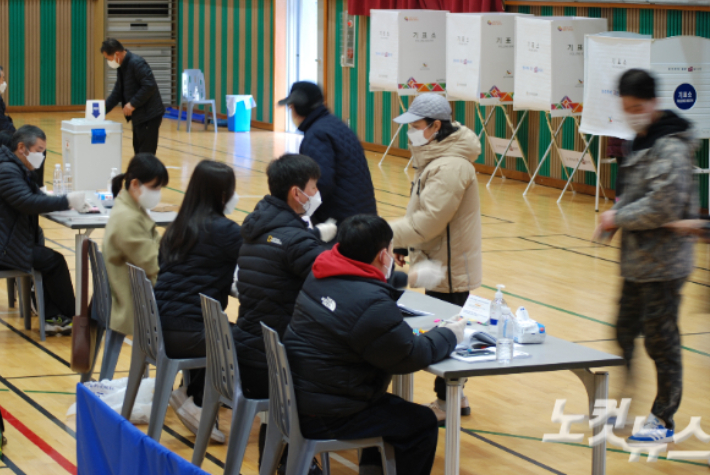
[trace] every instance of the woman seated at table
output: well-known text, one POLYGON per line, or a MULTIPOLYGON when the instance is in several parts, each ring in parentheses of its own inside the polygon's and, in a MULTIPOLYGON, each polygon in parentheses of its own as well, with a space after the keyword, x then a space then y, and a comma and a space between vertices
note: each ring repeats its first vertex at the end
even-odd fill
MULTIPOLYGON (((182 204, 176 219, 167 229, 160 245, 160 272, 155 289, 167 355, 171 358, 197 358, 206 356, 205 327, 202 314, 200 293, 216 300, 226 309, 242 240, 239 225, 225 216, 232 212, 239 198, 235 191, 235 177, 233 169, 222 163, 205 160, 198 164, 191 178, 182 204)), ((184 425, 196 434, 198 430, 205 382, 205 369, 190 370, 190 381, 187 387, 182 386, 172 393, 171 405, 184 425)), ((224 443, 225 435, 215 428, 212 433, 212 441, 224 443)))
POLYGON ((112 192, 115 198, 113 207, 106 228, 102 247, 112 294, 112 306, 110 324, 112 330, 125 335, 133 335, 133 303, 127 263, 137 266, 144 270, 148 278, 155 283, 159 271, 158 256, 160 237, 156 229, 156 224, 146 211, 156 207, 161 200, 161 188, 167 185, 169 180, 166 168, 158 158, 148 153, 140 153, 132 158, 125 173, 117 175, 112 182, 112 192))

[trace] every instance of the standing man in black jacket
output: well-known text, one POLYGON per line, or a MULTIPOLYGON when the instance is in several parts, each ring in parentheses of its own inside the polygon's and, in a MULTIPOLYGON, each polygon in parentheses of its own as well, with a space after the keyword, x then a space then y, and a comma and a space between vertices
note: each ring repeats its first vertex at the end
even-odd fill
POLYGON ((42 193, 32 177, 32 171, 40 167, 44 160, 43 154, 46 149, 46 134, 36 126, 26 125, 15 131, 10 147, 0 146, 0 270, 20 270, 29 272, 33 269, 41 272, 43 277, 46 327, 46 332, 51 334, 59 332, 67 333, 71 331, 72 317, 75 311, 74 291, 66 261, 63 255, 45 246, 38 220, 38 214, 73 209, 82 211, 89 208, 84 192, 79 191, 63 196, 49 196, 42 193))
MULTIPOLYGON (((394 262, 392 243, 393 231, 381 217, 362 215, 349 218, 339 226, 337 245, 317 258, 297 300, 294 313, 283 340, 286 348, 293 377, 301 428, 304 436, 311 439, 349 439, 381 437, 394 447, 397 473, 411 475, 429 475, 433 464, 438 436, 438 423, 434 414, 428 407, 406 401, 386 392, 392 375, 412 373, 446 358, 462 340, 466 321, 461 320, 416 336, 404 319, 396 303, 402 293, 387 284, 394 262)), ((360 461, 360 474, 381 473, 381 460, 377 449, 364 449, 360 461)))
POLYGON ((144 59, 124 49, 123 45, 116 39, 108 38, 102 43, 101 51, 111 69, 117 69, 117 81, 111 94, 106 100, 106 113, 110 112, 119 102, 123 105, 123 112, 127 120, 133 123, 133 145, 135 154, 146 152, 155 155, 157 150, 160 125, 165 110, 156 81, 150 67, 144 59))
POLYGON ((352 130, 338 118, 331 114, 323 102, 323 95, 318 85, 306 81, 294 83, 288 97, 280 101, 279 105, 289 105, 293 122, 304 135, 299 152, 314 159, 320 167, 321 176, 317 184, 324 202, 311 219, 314 224, 322 223, 331 218, 340 221, 357 214, 377 214, 374 188, 364 151, 358 138, 352 130))

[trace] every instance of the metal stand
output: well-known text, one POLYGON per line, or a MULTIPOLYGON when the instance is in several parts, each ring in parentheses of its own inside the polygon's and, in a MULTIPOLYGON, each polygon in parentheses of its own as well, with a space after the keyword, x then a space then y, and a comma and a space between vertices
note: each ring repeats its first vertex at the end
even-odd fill
MULTIPOLYGON (((585 143, 585 147, 573 171, 569 176, 568 180, 560 196, 557 201, 558 204, 563 197, 575 174, 583 161, 585 154, 589 153, 591 161, 597 180, 597 211, 598 209, 598 194, 600 178, 600 167, 595 164, 592 155, 588 151, 595 136, 590 136, 589 142, 580 132, 582 139, 585 143)), ((598 141, 599 150, 598 157, 601 152, 601 136, 596 136, 598 141)), ((605 191, 602 189, 605 199, 606 199, 605 191)))
MULTIPOLYGON (((396 132, 392 138, 391 141, 382 157, 379 163, 380 168, 385 159, 394 143, 402 129, 404 124, 400 124, 396 132)), ((402 113, 406 112, 401 96, 397 95, 402 113)), ((404 170, 405 173, 412 161, 411 157, 408 163, 404 170)))
MULTIPOLYGON (((551 151, 554 143, 556 147, 556 139, 564 124, 564 120, 560 122, 560 123, 556 130, 553 133, 551 128, 550 130, 552 134, 550 143, 547 148, 546 152, 540 160, 536 169, 530 181, 523 194, 524 197, 528 192, 530 188, 534 183, 534 181, 544 163, 551 151)), ((552 125, 551 124, 548 119, 548 126, 552 125)))
MULTIPOLYGON (((492 107, 488 117, 484 120, 479 103, 476 103, 476 110, 480 120, 483 125, 479 137, 484 133, 488 141, 489 145, 494 154, 496 165, 487 184, 489 186, 506 157, 508 152, 514 141, 518 143, 518 148, 521 153, 523 162, 529 175, 530 171, 527 160, 522 151, 523 150, 517 136, 520 128, 529 111, 525 110, 519 119, 517 126, 514 126, 504 104, 499 104, 492 107), (490 119, 496 107, 498 107, 502 110, 508 126, 512 132, 512 134, 502 155, 498 159, 495 147, 487 131, 486 126, 490 119)), ((505 178, 501 168, 501 178, 505 178)))

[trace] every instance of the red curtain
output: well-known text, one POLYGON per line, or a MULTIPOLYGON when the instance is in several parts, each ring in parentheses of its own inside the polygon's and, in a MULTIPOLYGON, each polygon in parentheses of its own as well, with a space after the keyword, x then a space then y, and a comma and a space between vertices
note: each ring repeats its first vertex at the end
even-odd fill
POLYGON ((348 13, 354 15, 361 15, 370 16, 370 9, 419 9, 446 10, 457 13, 463 12, 467 13, 476 12, 503 11, 502 0, 350 0, 348 3, 348 13))

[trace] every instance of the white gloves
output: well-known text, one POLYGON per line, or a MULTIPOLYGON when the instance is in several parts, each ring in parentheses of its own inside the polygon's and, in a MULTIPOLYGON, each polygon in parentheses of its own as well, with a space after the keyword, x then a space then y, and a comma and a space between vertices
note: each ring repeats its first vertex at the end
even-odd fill
POLYGON ((75 191, 67 195, 68 202, 70 207, 80 213, 85 213, 91 209, 91 204, 87 201, 85 196, 85 192, 81 191, 75 191))
POLYGON ((426 289, 433 289, 445 278, 446 268, 438 261, 427 260, 418 263, 410 267, 409 278, 409 287, 418 288, 422 287, 426 289))
POLYGON ((333 218, 326 220, 326 222, 316 225, 316 227, 320 234, 321 240, 324 242, 328 242, 335 238, 337 231, 337 227, 336 222, 333 218))
POLYGON ((457 345, 464 341, 464 331, 466 327, 467 323, 466 319, 461 319, 455 322, 445 321, 439 326, 450 329, 456 337, 457 345))

